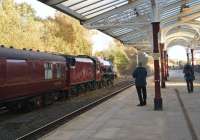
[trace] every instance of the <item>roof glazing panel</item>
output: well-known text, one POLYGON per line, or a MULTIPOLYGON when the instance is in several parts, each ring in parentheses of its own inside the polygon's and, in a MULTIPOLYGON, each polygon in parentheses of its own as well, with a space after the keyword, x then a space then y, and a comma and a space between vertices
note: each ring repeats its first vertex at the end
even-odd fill
POLYGON ((153 17, 153 13, 155 6, 154 4, 158 4, 160 9, 159 10, 161 26, 162 29, 177 23, 181 21, 182 17, 189 16, 194 13, 195 14, 200 12, 200 0, 39 0, 45 2, 49 5, 80 20, 85 27, 94 29, 98 29, 107 34, 118 39, 123 42, 135 42, 149 38, 147 32, 151 31, 151 24, 154 20, 153 17), (189 14, 183 9, 188 7, 192 9, 189 14))
POLYGON ((133 31, 133 29, 127 28, 118 28, 120 29, 116 29, 112 31, 112 35, 113 33, 116 37, 117 36, 127 33, 131 31, 133 31))
POLYGON ((115 5, 120 6, 121 3, 122 5, 128 2, 125 1, 127 0, 116 0, 116 1, 104 4, 103 4, 100 6, 93 7, 89 9, 86 9, 80 12, 80 14, 84 15, 85 16, 93 13, 96 12, 106 9, 110 7, 117 6, 115 5))
POLYGON ((169 1, 164 0, 167 5, 170 4, 171 4, 178 2, 183 0, 167 0, 169 1))
POLYGON ((200 0, 192 0, 186 5, 191 6, 192 6, 196 5, 200 3, 200 0))
POLYGON ((167 18, 172 17, 170 16, 174 16, 180 13, 180 6, 173 8, 169 10, 162 12, 161 16, 161 20, 167 18))
POLYGON ((105 12, 109 11, 117 7, 119 7, 128 3, 128 0, 76 0, 78 1, 73 0, 69 0, 60 4, 68 7, 72 10, 78 13, 83 15, 86 19, 88 19, 101 14, 105 12))

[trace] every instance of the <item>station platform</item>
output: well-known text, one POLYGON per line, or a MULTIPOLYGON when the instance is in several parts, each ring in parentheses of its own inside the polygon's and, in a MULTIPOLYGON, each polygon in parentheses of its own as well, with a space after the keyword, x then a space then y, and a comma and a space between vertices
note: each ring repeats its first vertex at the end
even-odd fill
POLYGON ((154 106, 153 102, 154 98, 154 87, 152 78, 148 78, 147 99, 147 105, 142 107, 135 106, 139 103, 135 87, 131 87, 123 92, 83 114, 48 134, 42 137, 41 140, 196 140, 200 139, 200 74, 196 74, 196 79, 194 83, 194 92, 189 94, 187 91, 185 82, 182 74, 182 70, 174 70, 170 71, 170 75, 169 80, 166 84, 166 88, 162 89, 163 109, 162 111, 154 111, 154 106))

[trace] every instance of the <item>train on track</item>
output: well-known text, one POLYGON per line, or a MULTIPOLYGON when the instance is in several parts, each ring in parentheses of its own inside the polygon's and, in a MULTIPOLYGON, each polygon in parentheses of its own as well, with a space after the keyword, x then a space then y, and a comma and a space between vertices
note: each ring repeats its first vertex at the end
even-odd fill
POLYGON ((7 48, 0 44, 0 106, 6 106, 9 110, 29 109, 35 106, 40 106, 44 104, 51 104, 55 100, 65 98, 79 93, 98 88, 112 84, 116 75, 113 69, 112 63, 106 60, 88 56, 84 55, 75 56, 54 54, 37 51, 27 50, 25 49, 21 50, 12 48, 14 47, 7 48))

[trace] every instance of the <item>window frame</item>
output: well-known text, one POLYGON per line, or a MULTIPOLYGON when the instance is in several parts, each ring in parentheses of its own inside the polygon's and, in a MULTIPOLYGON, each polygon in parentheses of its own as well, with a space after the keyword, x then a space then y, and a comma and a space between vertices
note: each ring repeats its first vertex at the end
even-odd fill
POLYGON ((44 71, 45 75, 44 76, 45 80, 49 80, 53 79, 53 64, 48 62, 45 62, 44 65, 44 71))

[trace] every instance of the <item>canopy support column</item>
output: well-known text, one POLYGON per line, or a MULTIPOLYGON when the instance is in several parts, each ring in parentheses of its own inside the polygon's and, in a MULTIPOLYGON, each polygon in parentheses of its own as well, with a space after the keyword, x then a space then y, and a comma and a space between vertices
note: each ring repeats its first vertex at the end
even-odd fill
POLYGON ((189 65, 189 52, 187 52, 187 62, 189 65))
POLYGON ((164 71, 165 75, 164 74, 165 78, 165 81, 167 81, 167 53, 165 49, 164 52, 164 67, 165 67, 164 71))
POLYGON ((191 49, 191 56, 192 66, 194 69, 194 51, 195 50, 191 49))
POLYGON ((160 53, 159 55, 158 39, 160 24, 160 22, 152 22, 153 34, 153 45, 154 61, 154 72, 155 88, 155 92, 154 105, 154 109, 157 110, 162 110, 162 100, 161 96, 160 83, 160 72, 159 59, 160 53))
POLYGON ((162 43, 160 43, 160 51, 161 57, 160 55, 161 59, 161 87, 163 88, 167 87, 165 85, 165 64, 164 51, 163 52, 164 48, 164 44, 162 43))
POLYGON ((166 50, 166 69, 165 67, 166 71, 166 80, 168 80, 169 74, 169 68, 168 61, 169 63, 168 54, 166 50))
POLYGON ((139 53, 137 49, 136 52, 136 63, 138 67, 139 59, 139 53))

